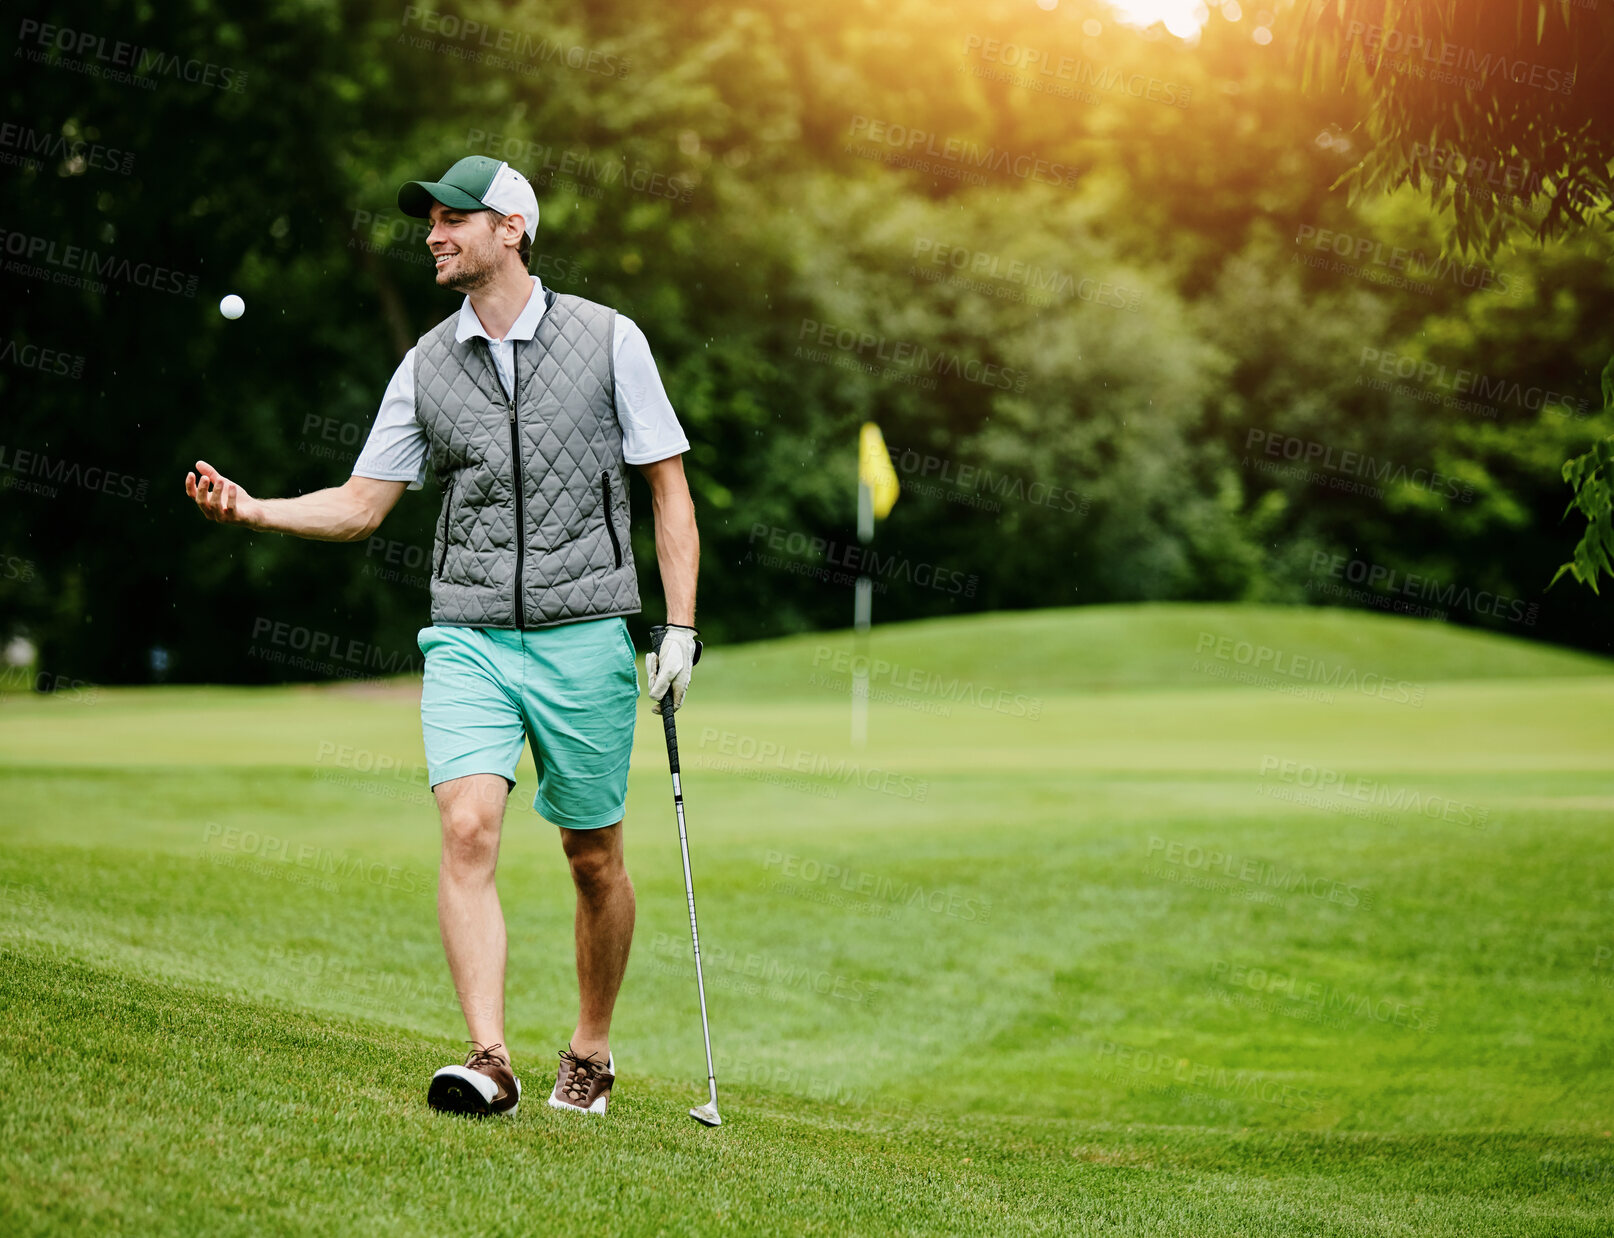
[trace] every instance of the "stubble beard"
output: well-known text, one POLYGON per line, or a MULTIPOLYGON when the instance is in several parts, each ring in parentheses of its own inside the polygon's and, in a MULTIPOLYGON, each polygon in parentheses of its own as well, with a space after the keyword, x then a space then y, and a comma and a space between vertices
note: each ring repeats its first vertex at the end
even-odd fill
POLYGON ((451 290, 468 294, 477 291, 491 283, 495 277, 496 267, 492 257, 484 250, 473 251, 462 248, 457 258, 455 273, 440 281, 440 285, 451 290))

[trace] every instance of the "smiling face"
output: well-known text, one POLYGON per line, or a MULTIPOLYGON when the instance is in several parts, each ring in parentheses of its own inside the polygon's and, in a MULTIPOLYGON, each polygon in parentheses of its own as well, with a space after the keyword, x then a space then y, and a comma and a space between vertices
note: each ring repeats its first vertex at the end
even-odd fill
POLYGON ((437 286, 470 293, 486 286, 496 278, 502 265, 517 253, 510 232, 520 236, 520 216, 499 216, 491 210, 462 210, 434 202, 428 215, 433 225, 426 240, 435 262, 437 286))

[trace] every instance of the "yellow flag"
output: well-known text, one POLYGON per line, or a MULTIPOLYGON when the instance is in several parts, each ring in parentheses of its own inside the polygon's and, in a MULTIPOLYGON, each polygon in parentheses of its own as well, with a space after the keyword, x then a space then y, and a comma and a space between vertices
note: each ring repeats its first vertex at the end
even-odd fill
POLYGON ((859 481, 870 488, 874 516, 882 519, 887 516, 898 496, 900 489, 898 479, 878 426, 871 421, 861 426, 859 445, 859 481))

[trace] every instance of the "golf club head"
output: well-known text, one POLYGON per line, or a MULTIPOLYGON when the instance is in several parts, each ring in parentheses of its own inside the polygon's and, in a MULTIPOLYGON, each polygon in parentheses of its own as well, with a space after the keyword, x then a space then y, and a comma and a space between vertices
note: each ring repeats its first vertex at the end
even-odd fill
POLYGON ((693 1108, 689 1111, 689 1115, 699 1122, 710 1127, 717 1127, 723 1123, 714 1101, 704 1105, 693 1108))

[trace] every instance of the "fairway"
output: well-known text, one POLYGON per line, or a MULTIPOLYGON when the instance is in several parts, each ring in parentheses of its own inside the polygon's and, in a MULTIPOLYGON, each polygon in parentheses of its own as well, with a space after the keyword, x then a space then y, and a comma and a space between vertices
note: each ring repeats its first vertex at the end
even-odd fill
POLYGON ((553 829, 534 814, 530 753, 506 815, 499 884, 510 935, 509 1040, 529 1098, 515 1118, 478 1123, 428 1111, 425 1082, 464 1041, 435 920, 437 822, 422 764, 418 680, 271 689, 162 687, 0 697, 5 849, 0 854, 1 1232, 516 1234, 578 1233, 1606 1235, 1614 1202, 1614 855, 1614 662, 1439 624, 1315 609, 1155 605, 987 615, 876 628, 868 747, 849 746, 850 633, 709 650, 678 720, 723 1126, 706 1130, 687 1119, 706 1082, 661 722, 641 703, 626 828, 639 925, 612 1037, 621 1077, 605 1120, 551 1112, 542 1102, 575 1010, 571 887, 553 829))

